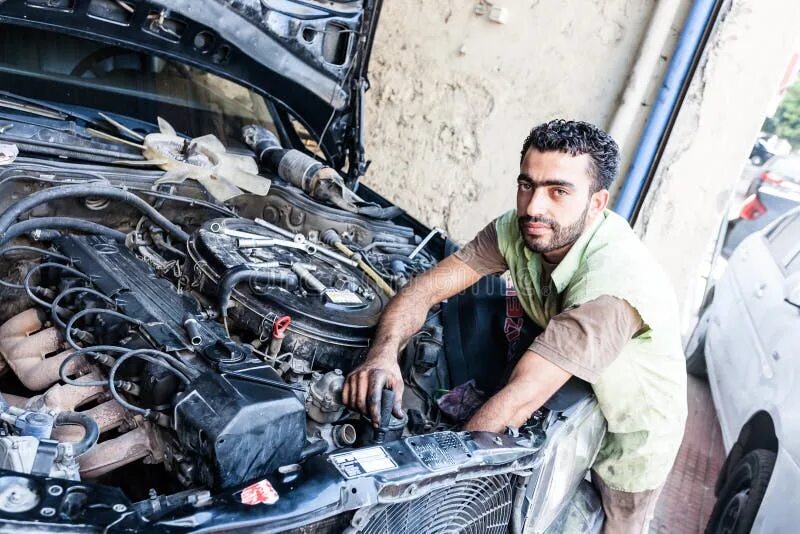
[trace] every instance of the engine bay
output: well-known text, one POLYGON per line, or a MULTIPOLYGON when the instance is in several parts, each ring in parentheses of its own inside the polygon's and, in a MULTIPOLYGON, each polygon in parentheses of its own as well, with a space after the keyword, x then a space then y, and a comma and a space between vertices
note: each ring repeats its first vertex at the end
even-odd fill
MULTIPOLYGON (((429 242, 411 228, 380 218, 331 205, 275 174, 267 196, 244 195, 225 203, 205 198, 197 183, 153 184, 154 173, 147 171, 85 173, 56 163, 23 162, 0 171, 0 187, 4 189, 0 225, 3 321, 0 327, 0 420, 0 468, 27 474, 89 481, 118 487, 132 500, 193 490, 214 491, 233 487, 326 452, 371 444, 377 438, 369 421, 342 406, 341 393, 345 375, 365 357, 382 310, 396 290, 436 263, 429 242)), ((408 395, 411 420, 391 418, 387 439, 445 428, 432 401, 434 389, 446 387, 441 324, 436 313, 407 350, 422 356, 416 387, 408 395)), ((0 508, 7 512, 15 507, 0 491, 0 508)))

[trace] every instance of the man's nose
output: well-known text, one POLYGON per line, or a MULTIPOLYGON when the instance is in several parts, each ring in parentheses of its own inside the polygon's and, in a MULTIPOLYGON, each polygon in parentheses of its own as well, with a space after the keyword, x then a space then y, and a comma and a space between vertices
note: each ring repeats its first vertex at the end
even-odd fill
POLYGON ((526 215, 531 216, 536 216, 547 215, 549 211, 549 199, 545 190, 543 189, 538 189, 533 192, 526 207, 526 215))

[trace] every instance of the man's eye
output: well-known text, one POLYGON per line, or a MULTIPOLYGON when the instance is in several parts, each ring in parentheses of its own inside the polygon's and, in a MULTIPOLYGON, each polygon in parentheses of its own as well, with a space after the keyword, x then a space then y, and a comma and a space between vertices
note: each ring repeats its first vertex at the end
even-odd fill
POLYGON ((531 184, 524 182, 518 182, 518 190, 523 191, 530 191, 532 188, 531 184))
POLYGON ((558 196, 565 196, 569 193, 568 192, 566 189, 562 189, 560 188, 555 190, 555 194, 558 196))

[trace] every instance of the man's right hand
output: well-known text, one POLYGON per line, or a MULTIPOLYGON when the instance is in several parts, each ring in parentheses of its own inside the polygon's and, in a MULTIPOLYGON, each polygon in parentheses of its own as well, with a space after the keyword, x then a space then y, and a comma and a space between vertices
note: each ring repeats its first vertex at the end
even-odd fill
POLYGON ((387 387, 395 392, 393 412, 396 417, 403 417, 402 400, 404 385, 397 359, 399 350, 423 325, 428 311, 432 305, 452 296, 478 281, 481 275, 458 258, 451 255, 442 260, 438 265, 413 279, 390 301, 384 311, 375 337, 377 341, 363 364, 353 370, 347 377, 342 392, 342 400, 345 405, 368 416, 377 428, 380 424, 380 409, 382 390, 387 387))
POLYGON ((395 399, 392 413, 400 419, 404 415, 401 407, 404 385, 400 368, 397 359, 396 351, 390 351, 391 354, 376 356, 374 348, 365 362, 353 370, 348 376, 342 389, 342 400, 345 405, 368 416, 376 428, 380 425, 380 419, 381 397, 383 389, 387 388, 395 391, 395 399))

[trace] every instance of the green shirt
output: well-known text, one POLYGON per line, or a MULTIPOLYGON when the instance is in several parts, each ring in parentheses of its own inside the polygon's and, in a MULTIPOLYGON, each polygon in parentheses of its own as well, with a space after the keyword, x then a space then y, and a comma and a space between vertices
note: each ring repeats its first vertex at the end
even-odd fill
POLYGON ((592 385, 600 407, 608 423, 608 430, 593 468, 608 486, 618 491, 635 492, 655 489, 665 482, 681 443, 687 412, 685 362, 680 339, 678 304, 668 278, 623 218, 608 210, 602 213, 574 244, 552 273, 551 278, 556 291, 544 296, 541 286, 542 256, 527 249, 520 233, 516 212, 512 210, 496 220, 499 249, 506 261, 523 309, 534 322, 544 329, 552 317, 563 311, 606 295, 625 300, 636 308, 646 327, 625 345, 619 355, 600 375, 592 385))

